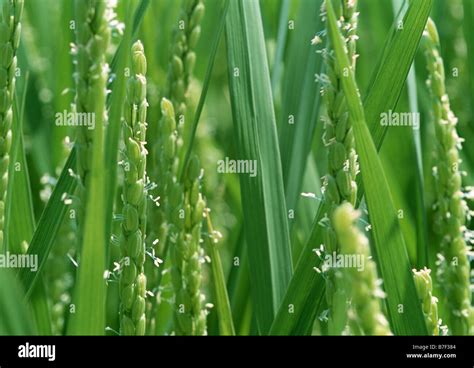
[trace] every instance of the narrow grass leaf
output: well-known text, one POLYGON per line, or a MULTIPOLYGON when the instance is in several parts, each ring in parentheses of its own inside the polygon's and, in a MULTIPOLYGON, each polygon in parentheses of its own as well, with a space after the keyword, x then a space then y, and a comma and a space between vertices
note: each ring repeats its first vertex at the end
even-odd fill
POLYGON ((315 79, 317 74, 321 73, 322 59, 310 43, 317 31, 323 27, 319 13, 321 5, 321 0, 301 1, 297 17, 295 21, 295 29, 289 47, 289 57, 282 88, 283 92, 281 121, 280 122, 279 139, 281 154, 287 206, 289 210, 296 210, 305 169, 308 156, 310 152, 320 108, 320 85, 315 79))
POLYGON ((37 332, 34 327, 33 318, 24 301, 24 297, 21 286, 15 278, 13 272, 8 269, 0 269, 0 292, 0 335, 33 335, 37 332))
POLYGON ((227 336, 231 336, 235 335, 235 331, 228 293, 227 291, 225 278, 217 242, 217 238, 213 236, 214 232, 210 221, 209 212, 207 215, 207 228, 208 234, 205 238, 207 242, 207 248, 209 251, 211 262, 212 275, 217 314, 218 315, 220 335, 227 336))
POLYGON ((277 88, 280 82, 281 73, 283 65, 283 58, 287 39, 288 31, 288 20, 290 8, 290 0, 282 0, 280 11, 280 15, 278 25, 278 33, 276 41, 276 48, 274 62, 271 79, 272 89, 274 96, 277 94, 277 88))
POLYGON ((71 175, 71 171, 74 171, 76 158, 76 151, 74 148, 70 154, 48 203, 40 218, 38 225, 33 235, 27 254, 38 256, 38 268, 37 272, 32 272, 28 269, 20 269, 19 276, 27 296, 30 294, 43 269, 65 214, 69 207, 70 196, 74 193, 77 183, 76 179, 71 175))
POLYGON ((226 34, 228 53, 230 91, 237 148, 239 159, 244 159, 257 164, 257 175, 251 178, 249 174, 242 174, 240 178, 246 240, 248 250, 252 293, 260 333, 267 333, 286 289, 292 273, 289 233, 284 195, 283 180, 276 130, 275 118, 268 66, 259 3, 255 1, 241 0, 230 2, 226 34))
MULTIPOLYGON (((413 196, 415 200, 416 214, 416 233, 417 255, 416 265, 418 269, 428 265, 427 222, 425 207, 423 165, 422 151, 420 129, 412 129, 412 136, 416 157, 416 172, 414 176, 415 186, 416 190, 413 196)), ((410 111, 413 113, 419 113, 417 86, 415 63, 413 63, 409 72, 407 80, 408 98, 410 111)), ((404 0, 392 0, 395 16, 397 16, 397 10, 403 10, 409 6, 404 0)))
POLYGON ((432 6, 432 0, 412 0, 402 22, 403 28, 399 30, 399 24, 395 24, 390 38, 390 42, 386 44, 377 71, 374 75, 373 82, 369 87, 367 95, 364 100, 364 107, 367 123, 377 149, 379 150, 383 142, 383 139, 389 127, 380 124, 380 114, 394 108, 397 104, 408 76, 413 60, 420 43, 425 25, 432 6))
POLYGON ((229 297, 233 314, 235 330, 238 335, 243 334, 247 327, 247 323, 245 312, 241 312, 251 308, 252 300, 250 296, 250 284, 247 249, 243 229, 240 228, 237 243, 232 259, 234 260, 238 260, 238 267, 232 267, 228 275, 226 287, 229 297))
POLYGON ((295 221, 292 231, 292 255, 295 266, 304 247, 307 235, 311 232, 312 226, 312 222, 316 215, 321 201, 321 176, 317 170, 315 158, 310 154, 307 161, 302 184, 301 192, 306 194, 311 192, 310 197, 299 195, 303 197, 299 200, 294 221, 295 221))

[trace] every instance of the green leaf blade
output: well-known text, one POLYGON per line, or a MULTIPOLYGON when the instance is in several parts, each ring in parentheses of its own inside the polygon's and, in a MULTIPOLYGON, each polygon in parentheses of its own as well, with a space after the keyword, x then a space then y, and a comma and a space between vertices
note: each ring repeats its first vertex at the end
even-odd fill
POLYGON ((23 285, 27 296, 30 294, 43 269, 48 257, 50 251, 60 227, 68 206, 65 202, 66 198, 74 193, 77 185, 76 179, 71 175, 71 171, 75 170, 76 150, 73 148, 47 205, 41 216, 35 231, 28 250, 28 255, 38 255, 38 268, 37 272, 32 272, 28 269, 21 269, 19 273, 19 278, 23 285))
POLYGON ((310 152, 320 107, 320 85, 315 80, 315 75, 321 72, 322 58, 310 44, 311 39, 316 31, 322 27, 321 21, 318 13, 321 6, 321 0, 309 1, 311 2, 301 1, 299 11, 295 23, 294 35, 290 44, 288 64, 282 89, 283 93, 279 138, 281 153, 287 205, 288 209, 296 210, 308 156, 310 152), (291 115, 294 119, 294 124, 288 123, 291 115))
POLYGON ((7 269, 0 269, 0 292, 0 335, 34 335, 36 332, 31 314, 25 305, 21 285, 14 276, 13 272, 7 269))
POLYGON ((227 291, 222 263, 217 245, 213 242, 211 238, 208 238, 208 248, 210 252, 212 274, 214 290, 216 302, 216 307, 218 315, 220 336, 235 336, 235 331, 229 297, 227 291))
POLYGON ((252 293, 255 303, 259 329, 261 333, 267 333, 273 320, 274 314, 281 301, 291 276, 292 270, 289 234, 280 159, 270 81, 259 4, 254 1, 241 0, 231 1, 226 32, 228 49, 230 88, 232 106, 239 158, 257 163, 258 174, 254 177, 245 174, 240 177, 245 227, 252 284, 252 293))

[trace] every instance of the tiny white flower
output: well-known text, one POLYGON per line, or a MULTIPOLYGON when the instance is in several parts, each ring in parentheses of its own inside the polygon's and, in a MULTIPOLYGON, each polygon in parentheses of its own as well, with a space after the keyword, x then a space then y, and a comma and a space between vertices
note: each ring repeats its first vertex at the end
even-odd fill
POLYGON ((157 267, 161 267, 160 266, 163 262, 163 260, 157 257, 156 257, 154 261, 154 265, 157 267))
POLYGON ((322 40, 320 36, 316 35, 311 41, 311 45, 317 45, 322 43, 322 40))

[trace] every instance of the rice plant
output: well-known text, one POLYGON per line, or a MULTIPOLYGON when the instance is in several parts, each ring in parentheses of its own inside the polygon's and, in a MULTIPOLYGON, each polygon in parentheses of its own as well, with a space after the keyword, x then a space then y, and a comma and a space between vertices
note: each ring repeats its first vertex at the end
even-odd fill
MULTIPOLYGON (((324 249, 327 254, 339 253, 338 240, 333 228, 332 219, 334 210, 341 204, 345 202, 355 204, 357 193, 356 175, 358 174, 358 165, 351 123, 341 80, 345 75, 339 73, 344 71, 338 70, 335 65, 336 61, 334 53, 330 45, 321 52, 324 56, 326 63, 326 73, 323 77, 325 81, 322 94, 326 103, 327 117, 324 127, 323 144, 328 147, 328 173, 324 180, 324 195, 330 209, 327 215, 328 220, 325 226, 325 236, 324 249)), ((356 62, 357 18, 357 1, 342 1, 336 4, 336 10, 339 21, 339 26, 345 40, 348 58, 350 59, 352 71, 355 71, 356 62)), ((339 314, 345 315, 345 296, 342 288, 338 287, 338 271, 334 268, 329 268, 327 272, 326 297, 329 310, 330 334, 341 334, 344 324, 336 323, 339 314)), ((315 36, 313 43, 319 43, 319 36, 315 36)))
POLYGON ((146 326, 145 313, 146 277, 144 273, 145 253, 146 213, 147 204, 146 185, 147 181, 146 170, 146 117, 148 105, 146 98, 146 71, 147 65, 143 45, 138 41, 132 47, 132 77, 129 81, 127 92, 127 102, 123 128, 123 136, 125 149, 124 178, 122 197, 123 201, 123 212, 122 233, 120 238, 123 261, 120 278, 120 286, 121 306, 120 310, 121 326, 120 330, 123 335, 144 335, 146 326))
POLYGON ((20 41, 21 33, 21 20, 23 9, 23 1, 6 1, 2 7, 1 18, 2 48, 1 71, 2 75, 0 89, 1 87, 1 105, 0 109, 1 119, 1 130, 0 137, 1 141, 0 160, 0 176, 1 180, 0 189, 0 249, 4 250, 6 248, 4 244, 5 214, 7 194, 9 175, 8 171, 10 166, 10 154, 12 139, 13 103, 15 92, 15 85, 17 62, 17 53, 20 41))
POLYGON ((176 335, 207 335, 206 323, 207 313, 204 303, 205 297, 201 292, 203 250, 201 246, 201 230, 206 203, 201 196, 201 172, 199 160, 194 155, 189 162, 185 172, 184 181, 180 191, 181 196, 177 197, 178 201, 177 210, 174 214, 175 233, 173 235, 170 261, 172 262, 171 276, 175 294, 175 309, 174 316, 176 335))
POLYGON ((415 281, 420 302, 422 304, 423 312, 425 316, 428 332, 433 335, 436 336, 440 334, 440 320, 438 317, 438 299, 432 295, 433 291, 432 279, 430 275, 431 271, 425 267, 424 269, 417 271, 418 270, 413 270, 415 281))
POLYGON ((474 45, 469 25, 474 14, 470 1, 412 0, 408 1, 352 0, 75 0, 0 0, 0 335, 8 335, 432 335, 474 335, 472 224, 474 152, 468 142, 473 136, 474 45))
POLYGON ((370 258, 370 253, 368 239, 354 226, 354 222, 358 219, 359 215, 348 202, 335 209, 332 220, 335 228, 335 232, 340 243, 341 247, 340 254, 351 257, 357 261, 361 261, 361 268, 347 268, 345 275, 340 278, 345 279, 341 284, 341 289, 343 289, 350 300, 350 309, 348 312, 348 326, 352 334, 359 335, 391 335, 389 324, 381 308, 380 301, 385 297, 380 287, 375 264, 370 258))
POLYGON ((466 214, 469 210, 463 196, 459 152, 462 140, 458 135, 456 128, 458 121, 450 107, 449 97, 445 89, 445 71, 440 53, 439 36, 434 22, 429 19, 426 32, 427 44, 426 49, 427 65, 429 73, 428 85, 431 93, 436 136, 436 147, 435 156, 436 164, 433 168, 433 175, 435 179, 434 230, 439 234, 441 251, 439 255, 438 272, 439 281, 446 295, 452 331, 456 334, 465 335, 469 333, 472 308, 471 304, 472 298, 470 287, 470 264, 468 256, 469 248, 466 244, 466 214))
MULTIPOLYGON (((75 54, 76 58, 76 90, 75 109, 78 114, 88 114, 99 121, 105 117, 106 84, 108 77, 108 70, 106 60, 106 53, 111 35, 106 13, 108 11, 106 3, 102 1, 95 1, 89 2, 75 1, 75 13, 77 17, 76 46, 75 54)), ((79 182, 78 196, 80 201, 80 213, 78 217, 79 229, 77 233, 81 234, 85 213, 87 190, 92 163, 92 155, 94 140, 94 130, 89 126, 83 126, 78 130, 77 139, 77 148, 78 152, 77 167, 79 182)), ((104 129, 100 125, 97 130, 104 129)), ((96 142, 97 146, 103 142, 96 142)))

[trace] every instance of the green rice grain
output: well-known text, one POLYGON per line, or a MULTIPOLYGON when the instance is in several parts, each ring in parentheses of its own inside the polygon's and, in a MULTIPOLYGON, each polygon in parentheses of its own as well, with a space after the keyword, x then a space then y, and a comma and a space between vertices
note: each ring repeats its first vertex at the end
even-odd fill
POLYGON ((425 267, 425 268, 418 271, 413 269, 414 278, 417 291, 420 302, 421 303, 428 331, 433 335, 438 336, 440 328, 439 327, 438 309, 437 302, 438 304, 438 299, 432 295, 433 289, 431 275, 430 276, 431 270, 425 267))
POLYGON ((433 169, 435 181, 435 197, 433 227, 434 232, 439 236, 441 253, 439 254, 438 269, 438 278, 443 290, 448 313, 448 325, 451 333, 455 335, 468 335, 470 328, 471 300, 469 251, 465 239, 467 205, 463 198, 459 151, 461 142, 456 129, 458 121, 451 108, 445 85, 445 72, 442 58, 440 52, 440 42, 435 23, 430 18, 425 33, 427 66, 429 74, 428 85, 431 96, 434 119, 436 138, 435 159, 436 165, 433 169))
POLYGON ((369 242, 366 236, 361 232, 357 228, 354 224, 359 217, 359 212, 354 210, 351 204, 346 202, 340 206, 335 210, 332 218, 335 231, 340 247, 341 254, 351 256, 362 257, 363 261, 363 265, 362 269, 354 267, 347 267, 343 268, 344 282, 347 297, 350 301, 350 307, 348 313, 348 323, 352 334, 357 335, 392 335, 391 331, 387 320, 381 309, 381 300, 383 293, 380 287, 380 281, 377 277, 377 267, 375 263, 371 258, 369 242))
POLYGON ((24 4, 23 0, 5 0, 1 9, 0 26, 0 251, 3 251, 6 246, 4 242, 5 203, 7 194, 8 178, 8 173, 10 165, 10 153, 12 142, 13 103, 15 91, 15 76, 17 65, 17 51, 19 46, 21 30, 21 20, 24 4))
POLYGON ((146 277, 144 273, 145 253, 146 210, 147 198, 145 186, 147 181, 146 174, 146 117, 148 104, 146 98, 146 88, 147 84, 146 73, 147 66, 143 46, 139 40, 132 46, 132 76, 128 83, 125 116, 123 127, 123 137, 125 148, 124 179, 122 198, 123 202, 123 213, 122 234, 120 239, 123 258, 122 269, 120 280, 120 291, 121 303, 120 314, 121 320, 120 329, 121 335, 144 335, 146 326, 145 312, 146 302, 146 277))
POLYGON ((175 331, 177 335, 207 335, 206 322, 207 311, 204 307, 204 295, 201 291, 203 249, 201 245, 201 233, 203 217, 206 204, 201 194, 201 169, 199 161, 195 155, 189 161, 184 181, 184 191, 178 190, 173 196, 175 211, 173 217, 176 233, 172 235, 173 245, 170 250, 172 263, 171 276, 176 298, 175 303, 175 331))
POLYGON ((175 108, 176 120, 181 124, 187 109, 187 94, 196 61, 196 55, 194 51, 201 34, 201 28, 200 24, 203 17, 205 9, 202 0, 183 0, 182 9, 175 36, 174 45, 171 58, 168 79, 169 90, 167 95, 169 96, 175 108))
MULTIPOLYGON (((106 88, 109 75, 108 65, 106 61, 106 53, 111 37, 111 32, 107 17, 109 9, 108 2, 101 0, 75 0, 76 32, 76 43, 75 47, 76 67, 75 80, 76 84, 75 113, 84 114, 89 118, 99 121, 107 122, 106 99, 107 93, 106 88)), ((77 169, 79 178, 78 193, 79 202, 77 219, 78 223, 78 243, 82 245, 86 198, 92 162, 93 143, 94 129, 104 129, 103 125, 92 128, 88 126, 77 126, 76 146, 77 150, 77 169)))
MULTIPOLYGON (((325 199, 330 205, 324 230, 325 234, 325 252, 329 254, 338 251, 338 241, 331 223, 332 213, 341 203, 348 202, 355 206, 357 194, 356 176, 359 170, 353 134, 345 97, 341 82, 342 78, 346 77, 340 73, 336 67, 334 53, 328 41, 328 46, 323 52, 326 69, 322 93, 327 112, 324 122, 324 132, 323 141, 328 150, 328 173, 325 178, 324 193, 325 199)), ((351 63, 351 68, 355 70, 357 56, 356 52, 357 8, 357 2, 349 0, 340 0, 332 2, 340 23, 340 29, 345 39, 349 59, 351 63)), ((326 297, 329 310, 329 326, 332 334, 340 334, 344 325, 336 322, 335 316, 343 314, 344 300, 343 290, 338 286, 338 271, 330 268, 327 272, 326 291, 326 297)))

